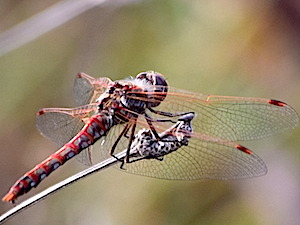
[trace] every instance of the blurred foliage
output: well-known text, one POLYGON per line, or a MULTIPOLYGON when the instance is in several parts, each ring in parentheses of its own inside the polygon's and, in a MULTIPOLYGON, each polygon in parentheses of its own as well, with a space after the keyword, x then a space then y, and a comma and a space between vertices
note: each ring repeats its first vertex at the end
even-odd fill
MULTIPOLYGON (((95 77, 107 76, 113 79, 121 79, 151 69, 161 72, 167 78, 170 85, 194 91, 212 94, 274 98, 287 102, 299 111, 300 42, 298 29, 297 10, 290 11, 294 1, 236 1, 206 1, 158 0, 132 1, 128 2, 124 0, 121 4, 104 4, 86 12, 63 25, 0 58, 0 106, 1 171, 1 181, 0 192, 4 195, 13 182, 39 162, 55 151, 57 147, 39 135, 35 127, 35 114, 41 107, 75 107, 72 88, 75 75, 80 71, 95 77)), ((27 210, 10 220, 6 224, 105 224, 262 224, 296 224, 300 219, 297 210, 300 206, 299 180, 299 128, 273 138, 245 144, 265 160, 269 168, 269 174, 261 178, 239 181, 203 181, 187 182, 167 181, 135 176, 109 169, 77 183, 27 210)), ((3 32, 59 1, 16 0, 8 1, 0 0, 0 31, 3 32)), ((75 161, 71 160, 32 191, 19 199, 24 200, 51 185, 85 168, 75 161)), ((9 204, 1 203, 1 214, 10 208, 9 204)))

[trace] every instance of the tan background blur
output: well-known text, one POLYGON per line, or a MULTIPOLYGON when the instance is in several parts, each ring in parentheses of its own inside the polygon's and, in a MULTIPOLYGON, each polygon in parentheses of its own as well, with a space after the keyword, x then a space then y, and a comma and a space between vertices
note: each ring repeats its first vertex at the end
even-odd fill
MULTIPOLYGON (((0 166, 0 196, 4 195, 12 184, 22 175, 57 149, 56 145, 41 136, 35 127, 35 114, 42 107, 75 107, 72 88, 75 76, 78 72, 84 72, 94 77, 107 76, 113 79, 121 79, 150 69, 162 72, 171 86, 209 94, 261 97, 278 99, 288 103, 300 113, 300 2, 289 0, 269 1, 271 0, 253 1, 231 0, 227 1, 207 0, 182 1, 178 0, 128 1, 113 1, 94 7, 41 36, 35 36, 34 40, 4 54, 5 48, 20 40, 26 41, 27 36, 20 32, 0 37, 0 50, 4 51, 0 58, 0 141, 1 145, 0 166)), ((18 215, 5 224, 62 224, 66 225, 89 224, 147 224, 151 225, 170 224, 198 224, 285 225, 300 224, 300 141, 299 137, 300 128, 267 139, 243 143, 261 157, 270 169, 266 176, 254 179, 233 181, 215 181, 211 180, 190 182, 168 181, 131 175, 110 168, 70 186, 18 215)), ((0 34, 6 31, 58 2, 54 0, 0 1, 0 34)), ((19 202, 85 168, 75 160, 71 160, 45 180, 34 190, 20 198, 19 202)), ((35 20, 26 30, 28 34, 34 34, 38 29, 34 22, 40 22, 42 27, 49 25, 46 16, 35 20)), ((12 207, 9 203, 0 203, 0 215, 12 207)))

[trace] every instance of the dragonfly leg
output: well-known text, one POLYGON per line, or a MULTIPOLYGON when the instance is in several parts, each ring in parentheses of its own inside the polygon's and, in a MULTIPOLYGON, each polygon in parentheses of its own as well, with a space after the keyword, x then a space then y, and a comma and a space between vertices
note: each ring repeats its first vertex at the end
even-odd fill
POLYGON ((148 108, 150 112, 160 115, 162 115, 168 117, 173 117, 182 116, 186 115, 190 113, 194 113, 193 112, 189 112, 173 113, 167 112, 155 110, 152 108, 148 108))
POLYGON ((150 117, 146 116, 145 118, 153 134, 157 140, 158 141, 161 139, 158 134, 156 130, 155 129, 155 128, 152 123, 152 119, 150 117))
POLYGON ((151 122, 170 122, 176 124, 174 123, 178 122, 171 119, 152 119, 145 111, 144 114, 147 120, 147 117, 150 121, 151 119, 151 122))
MULTIPOLYGON (((124 165, 124 163, 130 163, 138 161, 144 159, 151 159, 153 158, 158 160, 161 161, 163 160, 163 157, 158 158, 151 156, 137 158, 133 160, 130 161, 130 152, 132 141, 134 140, 134 136, 136 125, 136 123, 134 123, 131 132, 130 139, 128 144, 126 156, 125 161, 123 161, 120 168, 122 169, 124 165)), ((151 130, 158 141, 161 139, 155 129, 151 121, 151 120, 150 116, 149 118, 147 117, 146 119, 149 125, 151 130), (157 136, 155 136, 156 133, 157 136)))
POLYGON ((152 119, 149 117, 150 118, 152 122, 170 122, 175 124, 177 122, 170 119, 152 119))
POLYGON ((128 130, 127 128, 127 130, 124 134, 123 136, 127 138, 131 137, 128 135, 129 128, 128 130))
POLYGON ((150 129, 158 142, 159 141, 161 140, 161 137, 160 137, 155 129, 154 124, 153 126, 152 122, 168 122, 177 123, 171 120, 154 120, 149 116, 145 113, 145 118, 148 124, 150 129))
MULTIPOLYGON (((141 157, 133 159, 133 160, 126 162, 127 163, 132 163, 145 159, 155 159, 159 161, 163 161, 163 156, 159 157, 149 156, 141 156, 141 157)), ((124 164, 124 163, 123 161, 121 169, 124 169, 122 168, 124 164)))
MULTIPOLYGON (((164 140, 160 137, 155 129, 154 124, 153 126, 152 122, 169 122, 176 123, 176 122, 166 119, 168 120, 154 120, 149 116, 146 114, 145 113, 145 118, 151 130, 157 141, 169 142, 166 140, 164 140)), ((184 113, 184 115, 187 114, 189 113, 184 113)))
POLYGON ((130 151, 132 142, 134 139, 136 124, 136 119, 134 123, 135 124, 133 124, 130 137, 129 142, 127 148, 126 156, 125 161, 126 163, 129 162, 130 151))
POLYGON ((122 137, 122 136, 126 135, 131 125, 132 124, 126 124, 126 125, 123 129, 121 133, 119 135, 115 142, 110 151, 110 155, 118 160, 123 162, 123 160, 118 159, 114 154, 115 149, 117 145, 122 137))
POLYGON ((122 131, 119 135, 115 142, 110 151, 110 155, 118 160, 122 162, 120 168, 122 169, 124 165, 124 163, 127 163, 129 161, 131 145, 133 140, 134 140, 134 137, 136 125, 136 119, 135 122, 130 124, 128 124, 124 127, 122 131), (117 145, 122 137, 123 136, 128 137, 126 136, 128 132, 128 131, 131 127, 131 133, 130 135, 128 144, 127 149, 126 156, 124 160, 122 160, 116 157, 114 154, 115 149, 117 145))

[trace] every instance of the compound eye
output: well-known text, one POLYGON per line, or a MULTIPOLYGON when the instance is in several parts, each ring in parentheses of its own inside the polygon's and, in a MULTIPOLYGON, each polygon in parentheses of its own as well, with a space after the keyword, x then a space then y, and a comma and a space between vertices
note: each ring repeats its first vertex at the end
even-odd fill
POLYGON ((154 81, 153 85, 165 86, 169 86, 168 85, 166 81, 162 75, 158 73, 153 73, 152 75, 153 83, 154 81))
POLYGON ((137 75, 136 79, 144 80, 150 86, 146 86, 146 87, 148 94, 149 101, 147 104, 148 107, 155 107, 157 106, 166 98, 168 90, 168 85, 166 81, 163 76, 159 73, 152 71, 146 71, 148 72, 143 72, 137 75))
POLYGON ((166 81, 163 76, 159 73, 152 71, 146 71, 148 72, 143 72, 139 73, 136 77, 136 79, 145 80, 151 84, 151 85, 168 86, 166 81))

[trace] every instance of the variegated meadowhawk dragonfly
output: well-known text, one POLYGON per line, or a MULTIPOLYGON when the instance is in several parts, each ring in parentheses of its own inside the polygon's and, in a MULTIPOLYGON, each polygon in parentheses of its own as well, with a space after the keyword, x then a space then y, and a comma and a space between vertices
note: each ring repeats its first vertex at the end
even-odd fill
POLYGON ((99 139, 103 139, 102 145, 103 151, 114 157, 125 149, 126 155, 119 160, 121 165, 116 166, 127 172, 158 178, 191 180, 196 179, 234 179, 247 178, 264 175, 267 171, 265 164, 255 153, 234 142, 258 139, 279 133, 297 126, 299 118, 296 112, 287 104, 277 100, 258 98, 207 95, 169 87, 162 75, 152 71, 139 73, 137 77, 113 82, 108 78, 94 78, 82 73, 77 76, 74 89, 75 97, 79 107, 70 109, 60 108, 47 108, 39 111, 36 122, 38 130, 46 137, 61 146, 59 150, 28 172, 13 185, 2 201, 13 202, 17 197, 29 191, 53 171, 75 155, 82 163, 91 165, 91 146, 99 139))

